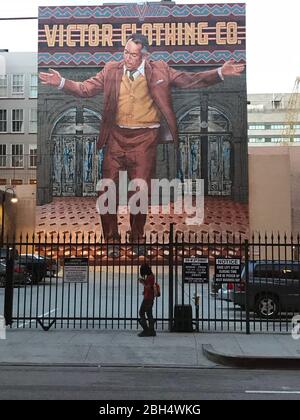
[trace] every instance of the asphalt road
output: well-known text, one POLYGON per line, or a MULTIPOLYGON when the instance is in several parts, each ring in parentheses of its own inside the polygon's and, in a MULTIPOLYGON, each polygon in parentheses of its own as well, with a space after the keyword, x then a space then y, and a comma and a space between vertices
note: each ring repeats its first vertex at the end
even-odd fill
POLYGON ((228 369, 170 369, 102 367, 98 368, 72 367, 12 367, 0 367, 0 400, 12 399, 37 400, 43 399, 50 400, 97 400, 101 406, 101 401, 110 400, 173 400, 179 401, 192 400, 200 402, 204 400, 244 400, 265 399, 269 400, 290 399, 300 400, 300 390, 299 371, 263 371, 228 369))

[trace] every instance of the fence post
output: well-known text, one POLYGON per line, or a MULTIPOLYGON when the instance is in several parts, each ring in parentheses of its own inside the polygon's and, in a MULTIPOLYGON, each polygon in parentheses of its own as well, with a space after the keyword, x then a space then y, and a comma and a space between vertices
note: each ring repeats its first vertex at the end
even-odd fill
POLYGON ((12 325, 13 300, 13 275, 14 269, 15 249, 15 242, 11 250, 7 243, 6 274, 5 290, 4 309, 4 313, 5 321, 6 325, 12 325))
POLYGON ((169 244, 169 331, 172 331, 173 325, 173 311, 174 301, 173 297, 174 293, 174 277, 173 273, 174 259, 173 249, 174 243, 174 223, 170 223, 169 244))
POLYGON ((246 334, 250 335, 250 323, 249 304, 249 287, 248 289, 249 281, 249 241, 247 238, 245 241, 245 301, 246 321, 246 334))

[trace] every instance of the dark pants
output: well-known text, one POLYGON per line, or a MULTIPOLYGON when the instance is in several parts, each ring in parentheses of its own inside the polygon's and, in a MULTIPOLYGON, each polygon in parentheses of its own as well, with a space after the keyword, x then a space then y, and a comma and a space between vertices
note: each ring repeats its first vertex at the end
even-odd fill
MULTIPOLYGON (((112 127, 105 153, 103 164, 103 178, 111 179, 115 182, 117 189, 117 206, 118 204, 118 187, 119 171, 127 171, 128 180, 132 180, 138 178, 147 182, 149 194, 150 193, 151 181, 155 173, 156 163, 156 148, 158 137, 158 129, 123 129, 119 127, 112 127)), ((117 214, 107 214, 101 215, 101 219, 104 238, 107 241, 119 239, 117 214)), ((146 222, 147 215, 139 213, 135 215, 130 213, 131 238, 135 241, 142 240, 144 233, 144 226, 146 222)))
POLYGON ((140 317, 139 322, 143 329, 153 331, 154 329, 154 325, 153 312, 152 312, 154 301, 153 299, 149 300, 144 299, 141 304, 139 311, 139 315, 140 317), (148 318, 149 325, 147 324, 147 320, 148 318), (146 320, 146 316, 147 314, 147 318, 146 320))

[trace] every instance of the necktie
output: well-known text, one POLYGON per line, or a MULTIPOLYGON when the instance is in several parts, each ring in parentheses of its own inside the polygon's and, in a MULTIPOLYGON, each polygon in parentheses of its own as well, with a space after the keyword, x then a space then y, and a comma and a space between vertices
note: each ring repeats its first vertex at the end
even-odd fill
POLYGON ((127 70, 127 74, 128 78, 132 81, 134 81, 134 75, 136 72, 136 70, 127 70))

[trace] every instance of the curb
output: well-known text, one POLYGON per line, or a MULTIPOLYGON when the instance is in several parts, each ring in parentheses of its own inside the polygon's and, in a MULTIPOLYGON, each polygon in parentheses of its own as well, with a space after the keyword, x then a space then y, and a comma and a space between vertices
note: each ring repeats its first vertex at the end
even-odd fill
POLYGON ((211 369, 215 368, 201 365, 167 364, 142 364, 122 363, 124 364, 116 363, 61 363, 57 363, 25 362, 0 362, 0 368, 11 367, 21 367, 54 368, 100 368, 116 368, 125 369, 129 368, 136 369, 174 369, 183 370, 200 369, 198 370, 207 369, 211 369))
POLYGON ((239 355, 229 354, 217 352, 211 344, 203 344, 202 347, 203 354, 207 357, 207 359, 215 363, 233 367, 241 368, 262 369, 300 369, 300 358, 292 356, 291 357, 269 356, 261 356, 239 355))

